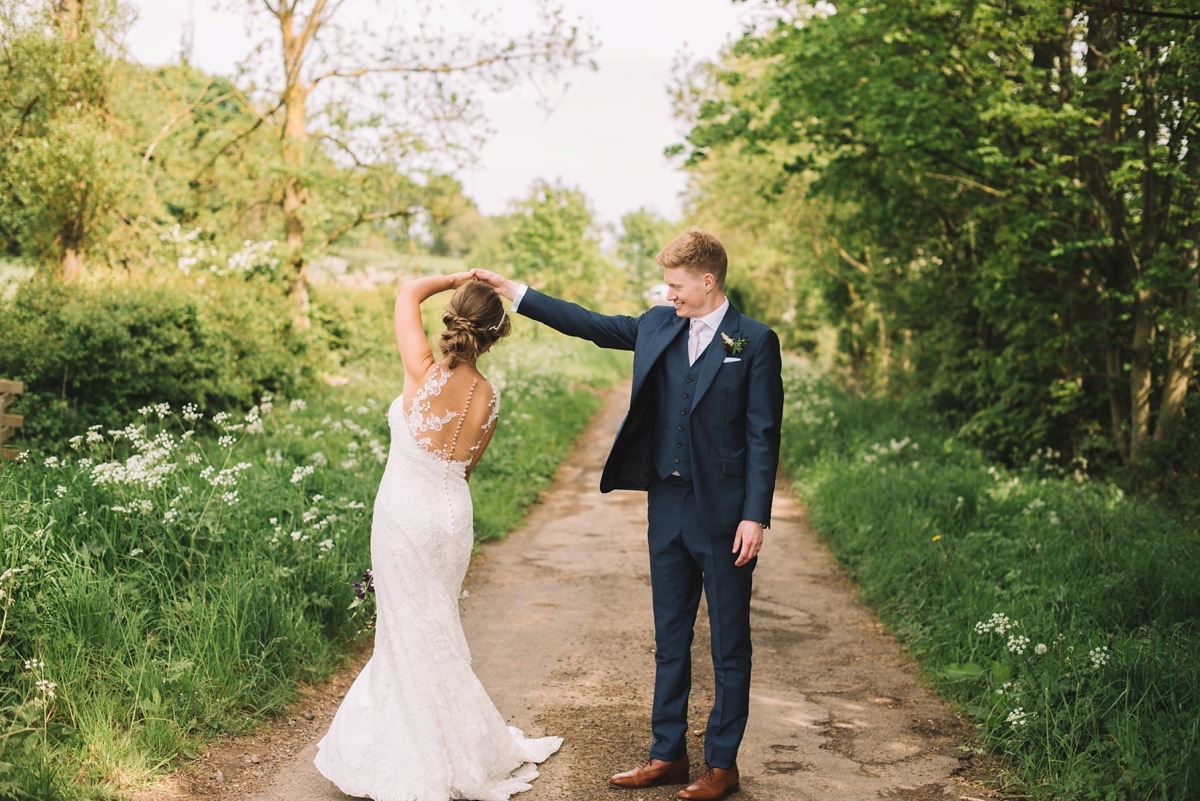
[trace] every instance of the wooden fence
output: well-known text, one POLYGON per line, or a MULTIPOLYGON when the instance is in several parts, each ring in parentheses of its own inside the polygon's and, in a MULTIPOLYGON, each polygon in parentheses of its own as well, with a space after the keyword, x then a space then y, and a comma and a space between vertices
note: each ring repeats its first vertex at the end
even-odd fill
POLYGON ((19 451, 15 449, 3 447, 4 443, 8 441, 18 428, 23 427, 23 417, 19 415, 8 414, 8 410, 16 400, 18 395, 24 394, 24 384, 20 382, 0 379, 0 457, 11 462, 17 458, 19 451))

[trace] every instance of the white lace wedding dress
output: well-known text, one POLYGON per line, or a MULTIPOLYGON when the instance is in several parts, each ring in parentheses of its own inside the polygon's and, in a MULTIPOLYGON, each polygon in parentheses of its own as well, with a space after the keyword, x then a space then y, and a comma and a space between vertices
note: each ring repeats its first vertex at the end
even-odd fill
POLYGON ((436 364, 406 412, 402 396, 394 401, 388 413, 392 434, 390 454, 374 508, 371 551, 377 606, 374 654, 347 694, 319 748, 315 763, 319 771, 348 795, 387 801, 503 801, 529 788, 538 764, 559 749, 562 738, 526 739, 519 729, 508 727, 474 673, 459 616, 460 592, 473 547, 472 504, 464 472, 496 419, 500 395, 487 381, 491 402, 477 401, 474 424, 463 431, 479 379, 475 376, 465 406, 437 411, 444 388, 456 372, 436 364), (465 448, 459 441, 460 432, 470 435, 475 444, 465 448))

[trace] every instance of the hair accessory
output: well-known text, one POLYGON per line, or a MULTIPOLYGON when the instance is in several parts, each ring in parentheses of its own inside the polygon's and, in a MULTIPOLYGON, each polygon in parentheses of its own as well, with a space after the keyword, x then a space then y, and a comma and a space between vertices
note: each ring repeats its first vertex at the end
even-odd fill
POLYGON ((488 331, 493 332, 499 332, 500 328, 502 327, 508 316, 508 310, 504 308, 501 320, 495 325, 487 329, 488 331))

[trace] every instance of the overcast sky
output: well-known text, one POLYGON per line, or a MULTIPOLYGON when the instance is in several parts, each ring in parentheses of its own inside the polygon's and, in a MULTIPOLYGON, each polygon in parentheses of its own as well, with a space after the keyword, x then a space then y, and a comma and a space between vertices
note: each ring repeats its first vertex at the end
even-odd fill
MULTIPOLYGON (((602 221, 614 222, 624 213, 644 205, 670 217, 678 216, 685 176, 662 156, 664 147, 681 140, 667 94, 673 57, 685 48, 697 58, 711 58, 741 27, 747 6, 726 0, 564 0, 568 18, 588 18, 602 43, 596 56, 599 71, 574 70, 566 78, 571 87, 549 117, 538 107, 534 93, 520 90, 484 97, 491 128, 495 131, 484 148, 477 166, 458 175, 486 214, 502 213, 510 200, 525 195, 535 178, 560 179, 582 188, 591 199, 602 221)), ((214 10, 213 0, 135 0, 140 14, 125 43, 133 56, 149 66, 179 60, 184 22, 194 16, 193 64, 208 71, 228 75, 256 42, 248 37, 240 13, 214 10)), ((348 0, 342 12, 351 18, 381 11, 399 0, 348 0)), ((508 5, 516 20, 527 14, 533 0, 494 0, 508 5)))

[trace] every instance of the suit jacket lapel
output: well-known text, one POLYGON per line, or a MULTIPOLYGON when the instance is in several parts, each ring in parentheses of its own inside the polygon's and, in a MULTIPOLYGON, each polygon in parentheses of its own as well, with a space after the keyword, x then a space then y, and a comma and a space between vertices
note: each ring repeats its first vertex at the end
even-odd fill
POLYGON ((712 340, 701 357, 703 363, 693 404, 693 408, 698 406, 720 369, 726 355, 723 345, 722 333, 736 340, 740 326, 741 315, 734 306, 730 304, 712 340))
POLYGON ((684 327, 690 322, 687 318, 683 318, 673 315, 665 320, 660 329, 651 339, 647 348, 636 354, 638 356, 631 396, 636 397, 654 365, 669 345, 684 327))

